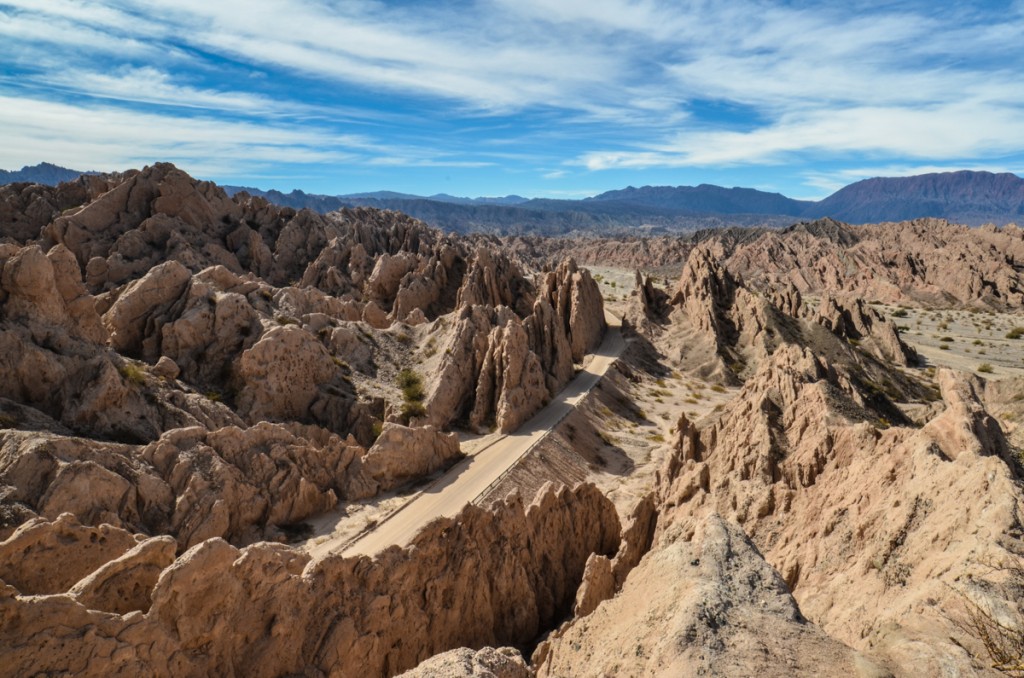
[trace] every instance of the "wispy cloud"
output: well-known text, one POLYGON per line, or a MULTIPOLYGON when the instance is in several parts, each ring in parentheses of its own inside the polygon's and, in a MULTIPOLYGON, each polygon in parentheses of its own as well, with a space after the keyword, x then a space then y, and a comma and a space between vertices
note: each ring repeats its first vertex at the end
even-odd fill
POLYGON ((0 163, 34 162, 44 158, 84 167, 129 164, 160 157, 225 168, 248 163, 266 175, 278 164, 342 164, 412 170, 444 167, 520 173, 542 184, 553 179, 579 183, 598 172, 704 169, 791 164, 802 186, 819 190, 842 175, 807 169, 823 159, 859 167, 1019 164, 1024 151, 1024 89, 1019 85, 1024 59, 1024 3, 996 9, 968 3, 787 3, 764 0, 563 0, 469 0, 457 3, 408 4, 369 0, 339 2, 211 0, 0 0, 1 94, 5 97, 0 119, 11 142, 0 150, 0 163), (516 147, 516 154, 500 158, 485 149, 516 147))

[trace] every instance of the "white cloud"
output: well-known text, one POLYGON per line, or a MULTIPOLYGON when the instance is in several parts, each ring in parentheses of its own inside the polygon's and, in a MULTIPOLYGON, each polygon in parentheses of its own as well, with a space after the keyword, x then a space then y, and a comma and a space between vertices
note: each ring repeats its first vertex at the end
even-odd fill
POLYGON ((0 4, 0 34, 12 47, 0 63, 19 65, 5 80, 9 89, 32 93, 31 111, 42 108, 41 91, 53 99, 105 98, 109 104, 61 104, 82 114, 82 125, 69 114, 64 129, 51 124, 62 145, 54 145, 21 116, 12 121, 16 148, 25 146, 18 134, 50 148, 82 149, 128 158, 149 151, 198 157, 204 142, 222 152, 223 162, 241 162, 247 148, 256 162, 325 162, 352 157, 379 165, 484 167, 485 132, 461 140, 435 135, 418 146, 381 145, 372 139, 331 133, 335 116, 350 115, 368 122, 384 107, 415 110, 406 121, 385 123, 381 135, 400 129, 411 137, 423 122, 543 113, 527 133, 502 133, 537 151, 547 167, 558 166, 559 143, 607 139, 607 149, 592 141, 574 162, 591 170, 782 163, 802 156, 868 158, 873 162, 943 163, 952 158, 1004 157, 1024 150, 1024 103, 1021 5, 1000 17, 970 5, 939 6, 875 3, 867 11, 856 3, 778 3, 761 0, 563 0, 483 0, 403 6, 370 0, 254 3, 247 0, 93 0, 16 0, 0 4), (224 58, 234 73, 256 70, 275 83, 291 76, 302 83, 292 95, 275 98, 250 77, 211 85, 224 58), (115 119, 162 126, 160 133, 128 129, 119 141, 91 121, 115 119), (352 98, 354 110, 313 108, 306 100, 335 101, 352 98), (104 150, 87 135, 96 132, 125 151, 104 150), (186 65, 201 69, 207 80, 188 79, 186 65), (740 112, 715 117, 715 106, 740 112), (130 110, 141 106, 161 112, 145 114, 130 110), (373 101, 359 111, 361 97, 373 101))
POLYGON ((74 168, 108 170, 123 169, 164 160, 180 163, 190 171, 208 176, 285 163, 333 163, 365 161, 367 154, 381 150, 393 152, 390 148, 379 148, 363 136, 342 135, 314 127, 227 121, 206 116, 184 117, 134 111, 107 106, 72 105, 0 94, 0 126, 5 132, 5 142, 0 148, 0 167, 18 167, 46 160, 74 168))
POLYGON ((647 150, 631 151, 589 152, 580 158, 579 163, 590 169, 705 166, 781 163, 799 153, 836 154, 875 154, 920 159, 969 158, 987 154, 1001 155, 1009 149, 1024 149, 1024 118, 1017 109, 962 102, 927 108, 865 107, 818 110, 784 116, 777 122, 745 132, 706 130, 681 132, 647 150))

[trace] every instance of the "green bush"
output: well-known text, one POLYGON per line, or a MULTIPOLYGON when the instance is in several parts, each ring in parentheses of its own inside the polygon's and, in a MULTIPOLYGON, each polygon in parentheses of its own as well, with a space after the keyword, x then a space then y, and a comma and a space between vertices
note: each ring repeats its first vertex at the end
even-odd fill
POLYGON ((125 380, 133 384, 140 385, 145 384, 147 374, 144 368, 138 364, 130 362, 126 362, 118 368, 120 374, 125 380))
POLYGON ((411 418, 416 417, 420 417, 425 415, 425 409, 422 403, 417 401, 418 402, 407 402, 402 405, 401 411, 401 416, 404 422, 408 423, 411 418))
POLYGON ((1005 335, 1007 339, 1020 339, 1024 334, 1024 327, 1014 327, 1005 335))
POLYGON ((994 370, 992 365, 988 363, 983 363, 977 367, 977 371, 980 373, 992 373, 994 370))

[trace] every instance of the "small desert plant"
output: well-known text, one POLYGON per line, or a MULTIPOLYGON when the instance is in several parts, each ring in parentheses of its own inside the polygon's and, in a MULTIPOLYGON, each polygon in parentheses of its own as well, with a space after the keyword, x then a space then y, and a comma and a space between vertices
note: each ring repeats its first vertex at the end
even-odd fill
POLYGON ((953 338, 949 336, 944 336, 939 339, 940 342, 950 343, 955 342, 953 338))
POLYGON ((1014 327, 1005 335, 1007 339, 1020 339, 1024 334, 1024 327, 1014 327))
POLYGON ((117 369, 124 379, 132 384, 141 385, 145 383, 147 374, 144 368, 140 364, 129 362, 125 362, 117 369))
POLYGON ((9 415, 5 413, 0 413, 0 428, 12 428, 16 426, 19 422, 17 418, 13 416, 9 415))
POLYGON ((714 392, 719 393, 726 393, 726 389, 721 385, 719 384, 715 384, 711 386, 711 390, 714 392))
POLYGON ((411 418, 424 416, 425 412, 425 409, 422 403, 417 401, 403 403, 400 411, 402 420, 407 423, 411 418))
POLYGON ((908 316, 908 311, 903 308, 898 308, 889 315, 894 318, 904 318, 908 316))
POLYGON ((941 350, 950 350, 950 348, 948 344, 943 344, 939 346, 940 351, 941 350))
POLYGON ((983 363, 978 366, 977 371, 981 373, 992 373, 994 370, 992 365, 988 363, 983 363))

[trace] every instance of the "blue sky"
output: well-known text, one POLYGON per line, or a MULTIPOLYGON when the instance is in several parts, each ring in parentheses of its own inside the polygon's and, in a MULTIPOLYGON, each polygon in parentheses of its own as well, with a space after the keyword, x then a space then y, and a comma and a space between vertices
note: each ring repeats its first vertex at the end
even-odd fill
POLYGON ((0 168, 13 169, 45 160, 77 169, 120 170, 167 159, 198 177, 226 183, 334 194, 385 189, 422 194, 505 195, 575 198, 629 185, 740 185, 781 192, 796 198, 819 198, 856 179, 966 168, 1024 173, 1024 0, 991 3, 682 1, 570 0, 489 0, 428 3, 363 1, 113 0, 0 0, 0 168))

